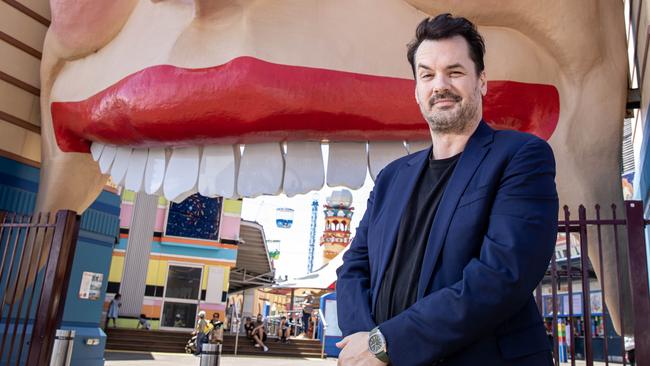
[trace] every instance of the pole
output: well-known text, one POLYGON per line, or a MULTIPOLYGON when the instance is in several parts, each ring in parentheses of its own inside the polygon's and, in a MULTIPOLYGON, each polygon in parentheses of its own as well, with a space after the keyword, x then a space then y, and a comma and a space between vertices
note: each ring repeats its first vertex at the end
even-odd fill
POLYGON ((241 331, 241 327, 243 314, 245 300, 246 290, 242 290, 242 308, 240 312, 240 316, 238 317, 237 326, 237 330, 235 340, 234 355, 237 355, 238 351, 239 336, 241 331))
POLYGON ((58 329, 55 336, 50 366, 68 366, 70 365, 75 335, 75 330, 66 330, 58 329))
POLYGON ((222 348, 222 344, 214 344, 206 343, 202 345, 200 364, 200 366, 219 366, 220 362, 220 357, 222 348))

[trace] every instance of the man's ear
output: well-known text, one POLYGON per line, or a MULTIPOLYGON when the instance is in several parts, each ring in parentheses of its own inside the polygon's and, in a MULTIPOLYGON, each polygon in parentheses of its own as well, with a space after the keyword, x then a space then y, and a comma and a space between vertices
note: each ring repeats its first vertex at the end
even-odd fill
POLYGON ((487 94, 487 79, 485 71, 481 71, 481 72, 479 76, 479 81, 481 89, 481 93, 483 97, 484 96, 487 94))
POLYGON ((416 102, 419 106, 420 103, 419 98, 417 90, 417 80, 416 82, 416 87, 414 89, 414 94, 416 102))

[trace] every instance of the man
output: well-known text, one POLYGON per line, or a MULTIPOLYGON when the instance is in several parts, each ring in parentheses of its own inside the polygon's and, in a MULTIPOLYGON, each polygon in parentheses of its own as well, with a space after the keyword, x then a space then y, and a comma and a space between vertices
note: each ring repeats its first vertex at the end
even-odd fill
POLYGON ((258 314, 253 328, 251 333, 253 338, 255 342, 254 347, 258 348, 262 348, 264 352, 268 352, 269 349, 264 342, 267 338, 265 324, 261 314, 258 314))
POLYGON ((287 343, 290 335, 290 325, 289 321, 286 316, 282 316, 280 320, 279 326, 277 331, 277 335, 278 337, 276 341, 278 342, 287 343))
POLYGON ((246 333, 247 338, 250 340, 251 344, 254 344, 256 342, 253 338, 253 329, 255 329, 255 326, 250 317, 246 317, 245 320, 244 328, 246 333))
POLYGON ((198 355, 201 353, 203 344, 208 343, 208 336, 211 331, 213 327, 211 322, 205 319, 206 315, 205 311, 201 310, 198 314, 198 319, 194 331, 196 335, 196 349, 195 354, 198 355))
POLYGON ((212 326, 213 328, 210 334, 209 341, 212 343, 222 343, 223 339, 223 323, 220 319, 220 314, 215 312, 211 320, 212 326))
POLYGON ((337 291, 339 326, 346 337, 336 345, 342 349, 338 365, 527 365, 552 365, 550 347, 532 293, 547 268, 556 240, 558 203, 555 185, 555 164, 552 151, 546 142, 532 135, 511 131, 494 131, 482 121, 482 97, 488 92, 483 60, 485 49, 483 39, 472 23, 465 19, 443 14, 419 23, 407 55, 416 79, 415 98, 431 131, 432 148, 399 159, 388 165, 378 176, 364 216, 338 273, 337 291))
POLYGON ((305 296, 302 305, 302 318, 303 332, 305 337, 309 338, 308 332, 309 330, 309 323, 312 311, 313 311, 313 297, 310 291, 306 290, 303 294, 305 296))

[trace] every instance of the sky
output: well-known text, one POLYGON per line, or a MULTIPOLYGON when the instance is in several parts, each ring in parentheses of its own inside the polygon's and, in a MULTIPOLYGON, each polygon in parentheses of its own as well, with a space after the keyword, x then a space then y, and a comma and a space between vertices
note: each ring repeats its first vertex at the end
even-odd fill
MULTIPOLYGON (((351 230, 353 235, 365 211, 368 197, 374 185, 369 173, 367 172, 364 185, 358 190, 354 190, 344 187, 330 187, 326 185, 319 191, 315 191, 302 195, 297 195, 290 198, 283 194, 276 196, 262 196, 251 199, 246 197, 243 201, 241 219, 258 222, 263 225, 267 242, 276 240, 280 243, 268 242, 269 250, 280 249, 280 258, 275 261, 276 277, 288 275, 289 279, 307 274, 308 251, 310 236, 312 201, 315 194, 318 198, 319 207, 317 215, 317 220, 313 269, 317 269, 323 264, 320 240, 325 226, 324 210, 323 206, 331 193, 336 190, 347 189, 351 191, 353 198, 354 213, 351 224, 351 230), (295 210, 292 227, 287 229, 276 227, 276 208, 290 208, 295 210)), ((328 147, 324 143, 323 148, 324 165, 327 166, 328 147)))

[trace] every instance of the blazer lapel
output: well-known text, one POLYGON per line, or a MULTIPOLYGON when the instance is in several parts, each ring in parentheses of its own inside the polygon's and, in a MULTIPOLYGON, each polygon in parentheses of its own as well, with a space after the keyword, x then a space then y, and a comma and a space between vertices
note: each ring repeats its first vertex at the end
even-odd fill
POLYGON ((376 224, 383 229, 382 241, 379 245, 380 255, 376 275, 371 277, 372 301, 372 310, 374 310, 377 295, 383 279, 384 273, 394 252, 397 233, 402 216, 420 174, 427 162, 431 149, 429 149, 415 153, 411 159, 401 168, 391 184, 392 188, 390 196, 385 197, 389 202, 386 208, 382 209, 386 212, 385 217, 376 224))
POLYGON ((459 200, 469 182, 488 151, 494 132, 485 122, 481 121, 475 132, 470 138, 445 189, 432 224, 427 245, 422 263, 418 287, 418 299, 422 298, 430 281, 435 266, 441 250, 444 245, 450 222, 459 200))

